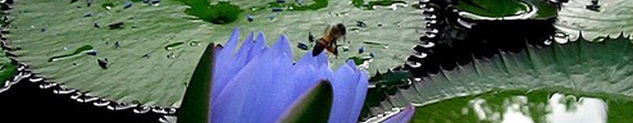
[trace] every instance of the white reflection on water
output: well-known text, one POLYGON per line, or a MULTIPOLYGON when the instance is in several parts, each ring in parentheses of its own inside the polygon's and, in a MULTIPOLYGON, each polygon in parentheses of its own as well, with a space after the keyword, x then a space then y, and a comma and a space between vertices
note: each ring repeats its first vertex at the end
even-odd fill
POLYGON ((485 103, 486 101, 483 99, 474 99, 469 102, 471 108, 472 107, 474 111, 474 112, 479 119, 479 120, 483 120, 487 119, 486 110, 490 110, 485 103))
POLYGON ((513 99, 513 101, 507 101, 506 99, 506 102, 511 102, 505 104, 507 107, 505 113, 503 114, 503 118, 502 123, 534 123, 532 119, 529 115, 529 110, 527 106, 528 102, 527 101, 527 97, 523 96, 518 96, 513 99))
POLYGON ((566 105, 565 101, 571 101, 566 99, 564 94, 557 93, 553 95, 549 100, 549 104, 552 112, 546 116, 548 121, 554 123, 606 123, 607 113, 608 109, 607 105, 604 101, 600 99, 594 98, 581 97, 578 101, 570 105, 566 105))
POLYGON ((469 106, 473 111, 480 121, 491 121, 495 123, 533 123, 536 121, 541 122, 541 120, 545 120, 549 123, 606 123, 607 113, 608 109, 607 105, 602 99, 595 98, 582 97, 576 101, 576 97, 572 95, 566 95, 558 93, 554 93, 549 99, 547 106, 539 106, 530 108, 527 97, 523 96, 516 96, 512 98, 504 100, 503 106, 505 109, 502 114, 489 104, 486 103, 486 100, 480 98, 469 101, 469 106), (548 112, 547 114, 539 114, 545 116, 545 119, 533 119, 530 115, 530 109, 541 110, 548 112))

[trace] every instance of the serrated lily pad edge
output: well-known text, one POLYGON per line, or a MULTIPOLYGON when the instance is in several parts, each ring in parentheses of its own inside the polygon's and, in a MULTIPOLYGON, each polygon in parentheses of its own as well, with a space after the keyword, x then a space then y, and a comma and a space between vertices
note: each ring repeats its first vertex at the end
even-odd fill
MULTIPOLYGON (((2 15, 1 17, 2 19, 0 23, 1 24, 0 31, 0 48, 1 46, 3 52, 1 53, 5 53, 8 56, 16 56, 8 51, 14 50, 9 48, 6 44, 7 44, 7 39, 4 35, 9 33, 8 28, 6 28, 8 24, 12 22, 10 19, 8 10, 11 10, 11 6, 10 5, 14 2, 11 0, 5 0, 0 2, 0 4, 2 15)), ((24 68, 20 67, 19 66, 17 74, 12 75, 14 76, 6 79, 9 79, 4 82, 5 83, 0 83, 0 93, 2 93, 8 90, 9 90, 12 85, 16 84, 24 78, 25 78, 25 73, 20 72, 19 70, 24 68)), ((10 57, 8 58, 13 62, 17 61, 14 58, 10 57)))
MULTIPOLYGON (((514 90, 529 90, 527 91, 547 89, 556 91, 561 92, 576 94, 583 94, 591 96, 595 96, 595 95, 604 93, 606 92, 598 92, 596 93, 592 92, 578 91, 574 89, 566 88, 567 87, 555 88, 559 86, 553 86, 551 87, 541 87, 528 89, 522 88, 491 88, 485 89, 467 94, 448 96, 437 98, 433 100, 427 102, 421 103, 408 102, 416 108, 422 107, 428 105, 451 99, 471 96, 475 95, 479 95, 495 91, 514 90)), ((399 113, 406 107, 404 106, 396 106, 395 104, 391 104, 391 99, 390 98, 386 98, 380 102, 385 102, 390 103, 388 105, 392 106, 391 110, 385 110, 384 112, 378 113, 376 115, 360 121, 362 123, 371 123, 382 122, 399 113)), ((554 42, 549 46, 558 45, 570 45, 575 43, 585 42, 591 44, 600 43, 602 42, 593 41, 582 38, 582 33, 579 33, 580 37, 576 40, 571 41, 564 43, 554 42)), ((616 40, 619 39, 630 39, 631 35, 626 35, 622 31, 619 36, 613 38, 606 35, 606 39, 616 40)), ((407 83, 412 87, 411 83, 420 82, 414 78, 409 78, 407 83)), ((402 90, 402 88, 396 85, 397 90, 402 90)), ((392 96, 397 95, 397 93, 392 95, 385 95, 388 96, 392 96)), ((534 48, 533 46, 529 46, 526 48, 534 48)), ((633 41, 627 43, 633 44, 633 41)), ((615 95, 622 96, 624 95, 616 94, 615 95)), ((482 59, 488 59, 487 57, 482 59)))
MULTIPOLYGON (((367 123, 382 122, 395 115, 402 111, 406 106, 397 106, 390 104, 388 104, 394 107, 389 110, 385 110, 384 112, 378 113, 376 115, 360 121, 363 123, 367 123)), ((474 95, 478 95, 501 89, 501 90, 510 89, 508 88, 489 88, 491 89, 486 89, 479 91, 463 95, 458 95, 445 97, 436 99, 428 102, 422 103, 410 103, 416 108, 440 102, 444 100, 450 99, 470 96, 474 95)), ((579 37, 575 40, 570 39, 569 41, 561 43, 556 41, 552 42, 558 45, 566 45, 569 43, 587 42, 588 43, 598 43, 601 41, 595 41, 598 39, 585 39, 582 35, 583 31, 578 32, 579 37)), ((620 35, 616 37, 611 37, 608 35, 601 38, 612 39, 627 39, 632 40, 631 38, 633 34, 627 36, 624 31, 620 31, 620 35)), ((420 5, 430 2, 432 0, 419 0, 420 5)), ((561 88, 560 91, 564 92, 568 92, 571 90, 567 88, 561 88)), ((415 78, 409 78, 408 83, 416 82, 415 78)), ((541 88, 535 88, 530 90, 546 89, 549 87, 543 87, 541 88)), ((386 98, 380 102, 389 101, 390 103, 390 98, 386 98)), ((576 92, 582 94, 588 93, 586 94, 592 94, 588 92, 576 92)), ((534 20, 540 20, 539 18, 534 20)), ((627 42, 632 44, 633 42, 627 42)), ((386 95, 389 96, 394 96, 392 95, 386 95)), ((555 4, 560 4, 559 2, 555 4)), ((528 19, 527 17, 523 19, 528 19)), ((391 70, 396 70, 395 68, 391 70)), ((399 86, 395 88, 400 88, 399 86)), ((504 19, 499 20, 503 21, 504 19)), ((494 20, 496 19, 491 19, 494 20)))

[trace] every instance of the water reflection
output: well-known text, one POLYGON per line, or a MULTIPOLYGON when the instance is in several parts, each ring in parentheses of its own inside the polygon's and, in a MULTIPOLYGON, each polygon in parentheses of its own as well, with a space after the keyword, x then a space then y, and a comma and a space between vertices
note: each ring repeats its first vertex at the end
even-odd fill
POLYGON ((480 98, 474 99, 469 101, 469 109, 462 111, 462 115, 467 115, 471 110, 480 122, 490 122, 513 123, 530 123, 539 122, 562 123, 606 123, 607 119, 607 113, 608 109, 607 104, 602 99, 585 97, 576 98, 574 95, 567 95, 559 93, 555 93, 550 97, 545 106, 541 104, 528 102, 528 97, 524 96, 516 96, 504 99, 503 104, 499 105, 494 103, 494 99, 488 99, 492 101, 489 103, 484 99, 480 98), (533 114, 530 110, 534 110, 534 112, 548 112, 545 114, 530 115, 533 114), (541 119, 539 115, 544 115, 543 119, 541 119))
POLYGON ((546 116, 548 122, 559 123, 579 123, 583 122, 590 123, 606 123, 607 119, 607 112, 608 108, 606 103, 602 99, 583 97, 577 100, 573 100, 569 100, 565 97, 574 97, 573 99, 576 97, 572 95, 565 96, 564 94, 556 93, 549 98, 549 105, 551 109, 551 113, 546 116))

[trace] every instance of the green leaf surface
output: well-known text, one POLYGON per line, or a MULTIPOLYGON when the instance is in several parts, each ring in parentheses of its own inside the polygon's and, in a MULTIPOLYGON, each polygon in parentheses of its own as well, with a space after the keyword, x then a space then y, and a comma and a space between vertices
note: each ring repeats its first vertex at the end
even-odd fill
POLYGON ((458 0, 456 3, 456 9, 465 12, 459 14, 463 17, 476 20, 482 19, 483 20, 491 20, 498 19, 505 20, 528 19, 534 19, 543 20, 552 18, 557 16, 557 12, 556 5, 549 3, 545 0, 458 0))
POLYGON ((393 5, 397 3, 404 4, 406 5, 406 3, 405 1, 393 0, 367 0, 369 1, 361 0, 352 0, 351 4, 358 8, 362 8, 368 10, 374 10, 375 8, 375 6, 389 6, 393 5))
POLYGON ((227 24, 236 21, 243 11, 239 7, 239 6, 231 4, 230 2, 222 1, 218 2, 217 4, 211 5, 209 1, 207 0, 180 0, 191 7, 184 12, 186 13, 195 16, 203 20, 216 24, 227 24))
POLYGON ((395 94, 388 96, 386 100, 381 102, 379 106, 369 109, 380 112, 396 107, 401 107, 411 102, 421 106, 452 98, 488 92, 494 90, 514 90, 521 89, 528 90, 542 88, 567 88, 579 92, 603 93, 624 96, 628 98, 633 97, 633 42, 622 36, 615 39, 606 39, 602 42, 592 42, 582 39, 564 44, 553 43, 550 47, 538 47, 530 46, 517 53, 505 52, 501 51, 497 54, 489 58, 475 59, 470 63, 459 66, 452 70, 442 70, 438 73, 423 77, 421 82, 415 82, 409 87, 400 88, 395 94))
POLYGON ((298 98, 293 104, 292 107, 283 114, 280 120, 285 123, 305 123, 309 122, 314 123, 324 123, 328 122, 329 117, 333 99, 333 89, 331 83, 327 81, 322 81, 310 89, 303 95, 298 98))
POLYGON ((0 86, 4 86, 5 82, 11 79, 17 72, 17 66, 11 63, 11 61, 4 51, 0 51, 0 86))
POLYGON ((408 79, 412 77, 408 71, 390 71, 390 70, 384 73, 378 73, 372 76, 369 81, 370 81, 370 84, 374 84, 377 86, 381 85, 384 86, 392 87, 399 86, 405 86, 407 85, 409 81, 408 79))
POLYGON ((213 78, 214 52, 215 48, 213 44, 209 44, 206 49, 199 61, 197 66, 193 74, 186 91, 184 97, 182 104, 178 113, 178 123, 208 123, 211 121, 210 117, 212 109, 211 91, 213 83, 213 78))
MULTIPOLYGON (((14 20, 10 26, 7 45, 22 49, 15 51, 17 62, 29 64, 34 72, 52 81, 93 95, 120 102, 136 102, 164 107, 179 107, 189 81, 196 64, 203 52, 206 44, 213 43, 219 44, 226 42, 235 26, 247 31, 261 31, 269 35, 287 35, 294 45, 299 42, 308 42, 308 32, 312 32, 319 39, 327 25, 342 23, 349 27, 345 40, 340 40, 339 44, 347 46, 351 51, 339 53, 338 57, 330 55, 331 67, 337 67, 345 62, 346 58, 359 55, 355 50, 361 47, 366 47, 364 55, 373 52, 376 56, 369 66, 369 71, 386 70, 402 63, 405 57, 416 43, 418 36, 423 33, 423 20, 419 17, 420 9, 406 7, 395 10, 384 8, 368 11, 357 8, 345 1, 328 1, 325 7, 317 9, 308 9, 304 11, 291 11, 286 8, 281 12, 272 12, 272 7, 259 11, 251 11, 246 8, 266 6, 269 1, 232 0, 230 4, 238 6, 243 10, 234 22, 223 24, 213 24, 185 12, 190 6, 181 1, 163 0, 158 4, 150 5, 135 1, 132 7, 125 9, 122 1, 110 1, 114 4, 108 10, 101 6, 105 1, 96 1, 88 8, 85 0, 73 3, 45 0, 30 0, 28 1, 16 1, 9 12, 14 20), (70 54, 86 45, 91 46, 96 51, 96 56, 81 54, 61 60, 50 62, 51 57, 70 54), (102 69, 97 63, 97 59, 108 59, 107 69, 102 69), (364 21, 368 26, 358 28, 357 21, 364 21), (120 22, 121 26, 110 29, 109 25, 120 22), (254 17, 253 22, 246 19, 250 15, 254 17), (380 42, 377 44, 367 44, 362 42, 380 42)), ((309 51, 293 48, 295 61, 309 51)), ((321 5, 314 1, 306 0, 303 5, 321 5)), ((269 44, 274 43, 278 37, 266 37, 269 44)), ((210 1, 210 5, 217 5, 218 1, 210 1)), ((408 4, 418 0, 408 0, 408 4)), ((315 45, 310 42, 309 47, 315 45)))
POLYGON ((598 4, 600 7, 599 11, 593 11, 585 8, 590 5, 592 0, 569 0, 569 2, 562 4, 561 10, 559 12, 558 20, 555 25, 558 30, 564 33, 557 37, 559 42, 565 42, 568 40, 577 40, 581 31, 584 39, 593 40, 599 41, 603 39, 599 38, 608 36, 612 37, 616 37, 622 33, 626 35, 633 35, 633 10, 633 3, 628 0, 600 0, 598 4))
POLYGON ((497 17, 509 16, 519 14, 523 14, 529 10, 530 8, 524 5, 524 3, 520 0, 458 0, 457 5, 456 7, 461 10, 467 11, 478 14, 486 16, 497 17))

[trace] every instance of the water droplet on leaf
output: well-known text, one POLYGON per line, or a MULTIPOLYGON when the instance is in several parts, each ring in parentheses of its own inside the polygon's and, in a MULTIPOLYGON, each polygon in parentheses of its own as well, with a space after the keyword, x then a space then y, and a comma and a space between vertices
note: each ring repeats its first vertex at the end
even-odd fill
POLYGON ((283 9, 276 7, 272 9, 272 12, 279 12, 283 11, 283 9))
POLYGON ((357 22, 357 26, 360 27, 364 28, 365 27, 368 25, 363 21, 355 21, 357 22))
POLYGON ((123 22, 114 22, 116 23, 112 23, 107 26, 111 29, 122 29, 124 24, 123 22))
POLYGON ((190 41, 189 44, 191 46, 199 46, 200 44, 200 42, 198 41, 190 41))
POLYGON ((95 50, 91 50, 87 52, 86 53, 86 54, 94 56, 96 56, 98 52, 95 50))
POLYGON ((247 18, 248 21, 251 22, 255 19, 254 18, 252 15, 248 15, 247 18))
POLYGON ((125 9, 132 7, 132 2, 129 1, 125 3, 124 8, 125 9))
POLYGON ((108 60, 107 58, 103 59, 97 59, 97 62, 99 66, 103 69, 107 69, 108 65, 107 67, 109 61, 108 60))
POLYGON ((169 51, 180 48, 184 43, 185 42, 177 42, 169 44, 164 47, 165 50, 169 51))
POLYGON ((304 50, 308 50, 308 46, 305 44, 301 42, 299 42, 297 46, 298 48, 304 50))
POLYGON ((88 12, 84 14, 83 17, 91 17, 93 15, 89 12, 88 12))
POLYGON ((151 58, 150 57, 149 53, 145 54, 141 57, 143 57, 147 59, 151 58))
POLYGON ((365 47, 364 46, 358 49, 358 53, 361 54, 365 51, 365 47))
POLYGON ((120 43, 118 41, 114 43, 115 48, 119 48, 120 47, 120 43))
POLYGON ((97 28, 100 28, 101 27, 100 23, 96 22, 95 22, 93 26, 97 28))
POLYGON ((175 53, 171 52, 171 53, 167 55, 168 60, 169 59, 172 59, 177 57, 175 53))

